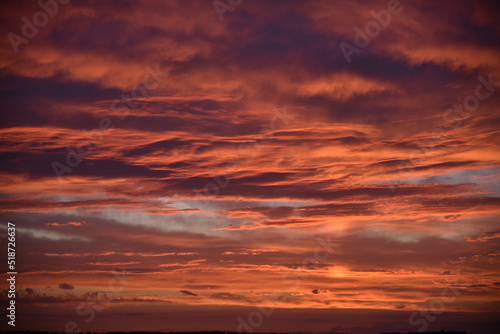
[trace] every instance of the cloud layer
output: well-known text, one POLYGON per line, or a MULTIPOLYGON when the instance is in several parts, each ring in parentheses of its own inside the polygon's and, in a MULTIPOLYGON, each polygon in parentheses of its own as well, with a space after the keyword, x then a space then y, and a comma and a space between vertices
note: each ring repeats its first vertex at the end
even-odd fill
POLYGON ((456 287, 459 294, 434 321, 428 321, 428 329, 447 327, 466 316, 471 320, 460 325, 470 333, 491 333, 498 325, 500 280, 499 263, 500 164, 499 131, 500 86, 499 7, 494 1, 455 1, 451 4, 420 1, 241 1, 222 13, 222 22, 212 1, 148 1, 120 2, 91 0, 57 5, 57 12, 28 39, 24 25, 43 9, 34 1, 8 1, 1 4, 0 92, 2 99, 0 134, 1 221, 17 223, 19 296, 22 307, 19 328, 62 331, 71 320, 85 331, 128 330, 238 330, 239 319, 272 302, 274 312, 255 331, 303 331, 369 333, 420 329, 408 320, 414 310, 423 310, 447 288, 456 287), (347 59, 340 44, 357 48, 347 59), (96 312, 95 319, 79 315, 83 308, 96 312), (363 327, 355 318, 368 319, 363 327), (473 324, 484 324, 474 332, 473 324))

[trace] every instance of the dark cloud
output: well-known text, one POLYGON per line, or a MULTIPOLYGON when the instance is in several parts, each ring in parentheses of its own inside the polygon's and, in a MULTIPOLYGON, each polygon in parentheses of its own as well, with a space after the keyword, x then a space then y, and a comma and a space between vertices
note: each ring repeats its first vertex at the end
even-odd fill
POLYGON ((199 295, 192 292, 185 290, 184 290, 179 291, 183 294, 191 296, 197 296, 199 295))
POLYGON ((74 286, 67 283, 61 283, 60 285, 59 283, 59 288, 62 289, 66 290, 70 290, 74 289, 74 286))

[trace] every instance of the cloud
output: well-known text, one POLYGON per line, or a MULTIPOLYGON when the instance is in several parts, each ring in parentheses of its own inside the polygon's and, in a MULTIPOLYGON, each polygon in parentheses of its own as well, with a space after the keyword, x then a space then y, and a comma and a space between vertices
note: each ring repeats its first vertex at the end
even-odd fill
POLYGON ((492 232, 488 232, 474 236, 466 237, 466 240, 469 242, 486 242, 490 239, 500 238, 500 231, 490 231, 492 232))
POLYGON ((59 287, 60 289, 69 290, 74 289, 74 286, 67 283, 61 283, 60 285, 59 283, 59 287))
POLYGON ((191 296, 197 296, 199 295, 192 292, 185 290, 184 290, 179 291, 183 294, 191 296))
POLYGON ((45 225, 52 226, 80 226, 86 223, 84 222, 73 222, 61 223, 54 222, 50 223, 46 223, 45 225))

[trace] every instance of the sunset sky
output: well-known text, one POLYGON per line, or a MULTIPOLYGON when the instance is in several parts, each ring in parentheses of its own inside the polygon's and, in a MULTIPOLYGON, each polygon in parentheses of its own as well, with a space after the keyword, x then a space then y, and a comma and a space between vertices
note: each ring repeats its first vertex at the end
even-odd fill
POLYGON ((497 1, 362 0, 236 0, 152 1, 44 0, 40 1, 1 1, 0 78, 0 205, 2 289, 1 308, 7 307, 7 221, 16 224, 16 328, 9 327, 3 314, 0 329, 62 331, 190 331, 203 330, 273 332, 297 331, 369 334, 392 331, 467 330, 469 334, 499 333, 500 321, 500 7, 497 1))

